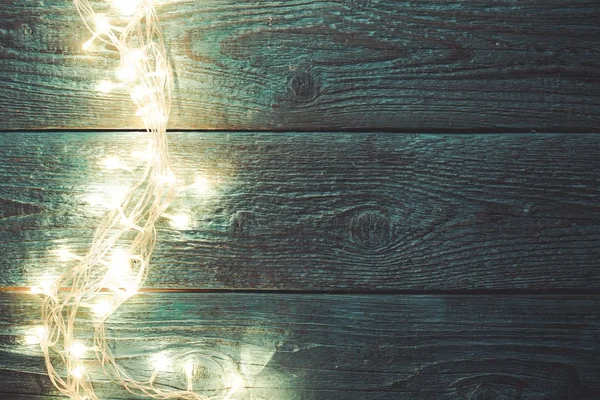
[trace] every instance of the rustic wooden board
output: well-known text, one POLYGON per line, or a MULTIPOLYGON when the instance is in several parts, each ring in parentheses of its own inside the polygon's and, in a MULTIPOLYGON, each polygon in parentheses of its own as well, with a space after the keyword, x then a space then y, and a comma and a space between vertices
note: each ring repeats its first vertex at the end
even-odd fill
MULTIPOLYGON (((209 180, 208 193, 186 192, 177 199, 169 213, 184 211, 192 216, 193 226, 182 230, 172 229, 165 220, 160 223, 159 241, 147 287, 180 289, 377 290, 597 290, 600 285, 600 135, 415 135, 316 133, 312 134, 175 133, 170 136, 176 172, 185 184, 190 184, 197 173, 209 180)), ((105 198, 118 186, 127 187, 137 172, 115 175, 100 168, 104 157, 116 155, 135 168, 130 151, 145 149, 144 133, 20 133, 0 133, 0 286, 30 286, 65 269, 51 252, 63 244, 84 253, 94 228, 105 209, 90 200, 90 194, 105 198)))
MULTIPOLYGON (((359 399, 419 399, 424 400, 469 399, 597 399, 600 395, 600 302, 598 296, 407 296, 397 295, 363 296, 252 294, 140 294, 122 307, 113 318, 110 330, 112 347, 119 360, 143 377, 150 374, 148 358, 159 351, 175 360, 191 360, 205 367, 205 381, 196 380, 196 387, 216 394, 223 385, 221 374, 234 372, 243 376, 248 388, 236 395, 235 399, 329 399, 349 396, 359 399)), ((0 293, 0 373, 0 394, 55 395, 49 386, 38 348, 23 344, 23 336, 37 324, 38 300, 29 294, 0 293)), ((102 399, 127 397, 107 382, 98 384, 102 399)), ((183 384, 176 369, 160 379, 178 387, 183 384)))
MULTIPOLYGON (((507 128, 513 130, 597 131, 600 124, 600 49, 597 39, 600 35, 600 8, 597 0, 551 0, 445 1, 350 0, 320 1, 191 0, 170 2, 158 6, 177 79, 171 127, 175 129, 223 129, 332 130, 339 129, 444 130, 507 128)), ((98 48, 90 54, 82 52, 81 45, 89 37, 69 0, 19 1, 5 0, 0 11, 0 106, 4 129, 83 128, 122 129, 141 126, 133 115, 132 105, 125 95, 98 96, 93 89, 98 80, 110 78, 119 56, 111 49, 98 48)), ((104 1, 98 5, 100 11, 111 12, 104 1)))

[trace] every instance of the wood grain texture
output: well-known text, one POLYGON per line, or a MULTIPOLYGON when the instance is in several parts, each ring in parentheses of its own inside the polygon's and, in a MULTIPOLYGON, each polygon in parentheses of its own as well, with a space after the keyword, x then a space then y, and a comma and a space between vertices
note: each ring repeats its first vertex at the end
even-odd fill
MULTIPOLYGON (((190 0, 169 2, 158 6, 176 78, 174 106, 170 126, 174 129, 303 130, 382 129, 401 130, 496 129, 558 131, 597 131, 600 123, 600 47, 596 38, 600 36, 600 8, 596 0, 553 0, 445 1, 347 0, 321 1, 190 0)), ((100 96, 94 92, 95 81, 110 78, 119 58, 114 49, 100 48, 85 54, 80 45, 89 37, 69 0, 21 1, 4 0, 0 12, 0 112, 4 129, 83 128, 106 128, 121 129, 142 126, 133 116, 132 104, 124 94, 100 96)), ((110 12, 105 3, 98 3, 99 11, 110 12)))
MULTIPOLYGON (((177 360, 194 360, 201 372, 194 383, 197 388, 217 395, 224 385, 222 375, 232 372, 242 375, 248 386, 235 399, 378 399, 465 400, 554 399, 591 400, 600 397, 600 304, 597 296, 553 296, 355 296, 254 294, 154 294, 138 295, 120 308, 110 324, 111 345, 120 362, 129 367, 141 378, 150 376, 149 357, 159 351, 177 360)), ((28 294, 0 293, 0 396, 25 395, 55 395, 48 382, 38 348, 23 344, 23 336, 37 324, 38 300, 28 294)), ((97 385, 101 398, 131 398, 116 389, 101 376, 97 385)), ((160 377, 163 383, 179 387, 185 383, 176 369, 160 377)), ((87 367, 94 372, 94 363, 87 367)))
MULTIPOLYGON (((209 189, 205 192, 185 191, 175 202, 168 213, 189 213, 193 223, 186 229, 172 229, 165 219, 159 223, 159 241, 147 287, 180 289, 375 290, 597 290, 600 284, 600 136, 559 134, 527 135, 415 135, 318 133, 312 134, 174 133, 170 137, 175 169, 183 185, 191 184, 196 175, 207 177, 209 189)), ((94 228, 105 211, 92 196, 108 199, 116 188, 129 186, 138 172, 114 174, 101 168, 103 158, 116 155, 136 169, 131 150, 145 150, 145 135, 133 133, 0 133, 0 286, 30 286, 65 269, 51 252, 64 244, 79 253, 86 251, 94 228)))
MULTIPOLYGON (((548 399, 591 400, 600 397, 600 304, 597 296, 551 297, 525 296, 363 296, 171 293, 138 295, 122 306, 110 323, 111 346, 119 361, 140 378, 148 378, 151 372, 148 359, 159 351, 177 360, 194 360, 200 372, 194 383, 196 388, 217 395, 224 386, 222 375, 233 372, 243 376, 248 388, 236 395, 236 399, 388 399, 453 400, 510 399, 535 400, 548 399)), ((23 343, 23 336, 38 323, 39 300, 27 294, 0 293, 0 396, 7 399, 14 395, 55 395, 45 374, 38 348, 23 343)), ((101 375, 97 387, 101 398, 132 398, 118 390, 101 375)), ((160 382, 178 387, 186 383, 177 368, 159 377, 160 382)), ((94 371, 94 363, 89 363, 87 369, 94 371)))

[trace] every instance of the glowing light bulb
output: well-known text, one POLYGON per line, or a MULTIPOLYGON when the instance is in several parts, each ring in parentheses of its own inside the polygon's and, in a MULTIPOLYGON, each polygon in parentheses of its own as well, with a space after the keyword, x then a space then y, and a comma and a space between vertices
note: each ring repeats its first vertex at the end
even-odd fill
POLYGON ((112 305, 106 300, 102 300, 92 305, 92 310, 96 316, 101 318, 107 316, 112 310, 112 305))
POLYGON ((45 340, 47 333, 47 328, 43 326, 40 326, 29 330, 29 332, 25 337, 25 343, 28 345, 34 345, 39 344, 45 340))
POLYGON ((111 27, 110 23, 107 17, 101 14, 96 14, 95 19, 96 31, 96 35, 105 33, 109 31, 111 27))
POLYGON ((145 59, 145 55, 143 51, 140 49, 135 49, 130 51, 129 52, 127 56, 127 57, 136 62, 137 62, 141 61, 145 59))
POLYGON ((206 177, 200 176, 196 176, 194 183, 193 182, 192 187, 197 193, 202 194, 206 193, 211 190, 210 189, 210 183, 206 177))
POLYGON ((122 15, 127 16, 131 15, 135 13, 140 3, 140 0, 112 0, 112 4, 122 15))
POLYGON ((31 287, 30 289, 30 293, 33 294, 44 294, 48 295, 52 294, 52 280, 46 279, 42 280, 41 280, 39 284, 31 287))
POLYGON ((156 71, 148 73, 146 76, 152 76, 161 78, 167 76, 167 72, 161 69, 162 68, 157 68, 156 71))
POLYGON ((107 80, 103 80, 99 82, 98 83, 96 87, 97 90, 103 93, 108 93, 112 91, 116 86, 113 82, 107 80))
POLYGON ((153 356, 152 355, 150 362, 155 371, 165 371, 171 368, 172 363, 170 358, 163 354, 157 354, 153 356))
POLYGON ((73 253, 70 252, 68 248, 64 247, 59 247, 55 252, 60 262, 66 262, 72 260, 74 257, 73 253))
POLYGON ((103 162, 104 167, 109 170, 123 169, 123 165, 119 159, 120 158, 112 156, 104 159, 103 162))
POLYGON ((243 389, 245 385, 245 381, 244 380, 241 376, 236 373, 231 373, 228 377, 226 385, 230 387, 229 393, 225 396, 224 400, 226 400, 230 399, 232 395, 241 389, 243 389))
POLYGON ((130 267, 130 256, 128 252, 122 249, 115 249, 112 254, 110 266, 112 272, 117 274, 122 275, 128 271, 130 267))
POLYGON ((85 370, 83 366, 79 365, 71 370, 70 375, 74 377, 76 379, 82 379, 85 372, 85 370))
POLYGON ((187 361, 184 365, 184 370, 188 379, 191 379, 192 375, 193 377, 194 367, 194 363, 191 361, 187 361))
POLYGON ((69 350, 69 353, 75 357, 80 358, 82 358, 85 354, 87 350, 87 348, 83 343, 79 342, 74 342, 71 346, 69 350))
POLYGON ((127 190, 124 188, 114 188, 110 195, 110 203, 107 205, 111 208, 116 208, 114 209, 120 208, 124 201, 127 195, 127 190))
POLYGON ((26 335, 25 338, 25 343, 28 345, 35 345, 40 343, 40 341, 38 337, 34 335, 26 335))
POLYGON ((169 218, 171 226, 176 229, 188 229, 190 225, 190 219, 188 215, 184 214, 180 214, 174 215, 173 216, 162 214, 169 218))
POLYGON ((92 44, 93 44, 93 39, 90 39, 83 43, 82 48, 85 52, 86 51, 90 49, 92 44))
POLYGON ((126 65, 128 66, 123 66, 118 69, 116 73, 117 77, 122 81, 133 81, 136 79, 137 75, 135 69, 130 65, 126 65))
POLYGON ((124 298, 128 298, 134 295, 138 292, 139 289, 137 284, 134 280, 133 282, 122 282, 121 285, 123 287, 124 291, 120 291, 120 293, 124 298))
POLYGON ((45 326, 40 326, 35 328, 35 332, 38 338, 40 338, 40 340, 46 337, 48 330, 45 326))
MULTIPOLYGON (((138 85, 132 89, 130 96, 131 96, 132 100, 138 103, 143 103, 145 97, 155 92, 156 92, 157 88, 151 88, 147 86, 143 85, 138 85)), ((155 109, 159 108, 155 105, 148 105, 137 110, 138 116, 151 111, 153 108, 155 109)))
POLYGON ((194 365, 192 361, 189 361, 184 364, 184 369, 187 379, 187 390, 191 392, 193 389, 192 380, 194 369, 194 365))

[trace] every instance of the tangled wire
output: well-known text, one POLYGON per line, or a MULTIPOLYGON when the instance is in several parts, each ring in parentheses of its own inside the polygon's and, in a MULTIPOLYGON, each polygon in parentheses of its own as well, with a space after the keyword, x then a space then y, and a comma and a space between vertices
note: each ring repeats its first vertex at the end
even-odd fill
MULTIPOLYGON (((154 382, 162 368, 156 366, 152 375, 145 382, 134 379, 116 361, 107 344, 105 323, 119 306, 138 291, 147 277, 150 260, 156 240, 156 222, 167 209, 175 194, 175 178, 170 161, 166 130, 171 100, 171 75, 157 15, 151 0, 116 0, 112 7, 120 14, 110 19, 105 15, 96 13, 90 0, 73 0, 83 21, 92 34, 92 38, 83 44, 84 50, 101 43, 119 50, 121 66, 117 72, 118 82, 104 81, 98 86, 103 92, 117 87, 128 91, 147 132, 149 150, 146 164, 138 179, 125 196, 117 201, 98 226, 87 254, 81 256, 65 251, 59 255, 69 266, 68 271, 51 284, 39 291, 43 296, 42 314, 43 326, 39 339, 50 379, 58 390, 71 398, 93 400, 98 398, 91 383, 89 367, 99 364, 108 376, 132 393, 158 399, 208 399, 194 392, 191 381, 194 365, 186 365, 185 370, 188 380, 187 390, 159 387, 154 382), (87 356, 86 352, 95 353, 96 360, 87 356), (93 345, 84 342, 93 336, 93 345)), ((114 162, 106 167, 119 168, 114 162)))

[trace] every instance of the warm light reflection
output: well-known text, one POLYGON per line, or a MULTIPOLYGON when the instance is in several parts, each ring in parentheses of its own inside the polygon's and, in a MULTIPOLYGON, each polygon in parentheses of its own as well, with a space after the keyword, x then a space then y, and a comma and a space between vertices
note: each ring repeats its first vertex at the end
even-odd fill
POLYGON ((123 15, 127 16, 131 15, 135 13, 140 4, 140 0, 113 0, 112 5, 123 15))
POLYGON ((84 375, 85 370, 83 366, 79 365, 72 369, 70 373, 75 379, 82 379, 84 375))
POLYGON ((169 219, 170 224, 173 228, 181 230, 185 230, 190 228, 191 221, 189 215, 182 213, 173 215, 164 213, 163 216, 169 219))
POLYGON ((225 395, 224 400, 228 400, 237 392, 244 388, 245 384, 244 380, 239 374, 235 373, 231 373, 227 378, 226 386, 230 387, 230 389, 226 396, 225 395))
POLYGON ((74 255, 68 248, 64 247, 59 247, 55 252, 60 262, 66 262, 70 261, 74 259, 74 255))
POLYGON ((103 93, 108 93, 115 89, 116 85, 112 82, 107 80, 101 80, 103 81, 99 81, 96 87, 97 90, 103 93))
POLYGON ((126 250, 122 249, 115 249, 112 254, 110 266, 110 270, 112 274, 119 276, 123 276, 125 273, 129 272, 130 264, 130 260, 131 256, 126 250))
POLYGON ((78 358, 83 358, 87 350, 87 348, 83 343, 79 342, 74 342, 71 346, 69 350, 70 354, 78 358))
POLYGON ((115 209, 120 208, 124 201, 129 191, 125 188, 113 188, 110 194, 110 203, 108 203, 108 208, 111 208, 115 209))
POLYGON ((49 279, 41 279, 38 284, 39 285, 35 285, 30 288, 30 293, 33 294, 41 294, 52 295, 52 288, 53 280, 49 279))
POLYGON ((184 365, 184 369, 187 379, 187 390, 191 392, 193 390, 193 386, 192 381, 194 369, 194 363, 191 361, 186 361, 184 365))
POLYGON ((30 345, 36 345, 41 343, 46 338, 47 332, 47 328, 43 326, 40 326, 29 329, 24 338, 25 344, 30 345))
POLYGON ((210 182, 206 177, 202 176, 196 176, 195 179, 194 183, 192 184, 192 188, 199 194, 203 194, 209 192, 211 188, 210 182))
POLYGON ((107 316, 112 310, 112 306, 110 302, 106 300, 101 300, 91 306, 92 310, 95 315, 100 318, 107 316))
POLYGON ((159 371, 160 372, 165 371, 170 369, 171 365, 171 359, 164 354, 156 354, 151 357, 151 358, 150 362, 155 371, 159 371))
MULTIPOLYGON (((173 199, 180 190, 171 163, 167 137, 167 120, 171 104, 172 75, 153 0, 111 0, 106 4, 83 0, 74 0, 75 5, 92 37, 82 45, 89 50, 96 41, 100 50, 118 51, 119 67, 109 79, 98 82, 96 89, 103 93, 120 90, 130 96, 145 129, 146 152, 132 152, 131 167, 111 153, 102 162, 102 180, 111 173, 117 174, 87 197, 91 206, 99 205, 110 209, 99 222, 88 250, 77 248, 83 255, 78 256, 66 248, 56 251, 58 257, 62 262, 79 261, 63 265, 64 269, 55 281, 38 281, 31 291, 45 296, 42 306, 43 332, 39 334, 29 332, 24 339, 27 344, 39 344, 52 382, 61 395, 75 399, 97 399, 92 378, 85 368, 91 360, 82 360, 93 353, 96 357, 95 364, 134 395, 162 399, 184 398, 190 400, 205 399, 202 395, 193 392, 193 380, 201 377, 200 358, 191 359, 189 350, 180 358, 172 360, 163 353, 151 357, 152 373, 141 381, 119 366, 107 341, 105 323, 108 316, 116 311, 122 303, 144 285, 156 241, 157 223, 162 216, 168 218, 172 227, 179 229, 189 229, 198 211, 197 198, 192 199, 193 204, 176 205, 173 199), (159 374, 168 369, 172 370, 171 378, 181 381, 172 385, 154 384, 159 374), (187 389, 180 388, 183 375, 187 380, 187 389), (96 14, 95 7, 101 8, 106 14, 96 14), (131 173, 119 176, 123 169, 131 173)), ((241 375, 233 374, 223 384, 222 393, 228 392, 227 399, 246 385, 241 375)), ((180 189, 204 195, 212 189, 208 177, 198 176, 192 184, 180 189)), ((212 197, 207 196, 202 202, 208 204, 212 197)), ((78 237, 74 243, 85 242, 78 237)), ((125 154, 119 148, 118 155, 125 154)))

